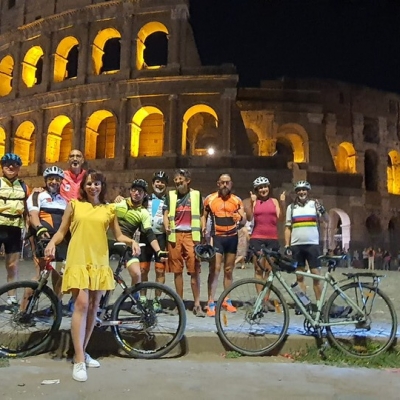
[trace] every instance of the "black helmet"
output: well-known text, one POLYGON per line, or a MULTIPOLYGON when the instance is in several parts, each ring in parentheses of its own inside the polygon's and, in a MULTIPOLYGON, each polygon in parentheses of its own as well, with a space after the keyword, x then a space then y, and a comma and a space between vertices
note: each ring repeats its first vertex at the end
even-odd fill
POLYGON ((210 245, 206 244, 197 244, 194 248, 195 253, 196 257, 199 261, 208 261, 214 258, 216 254, 216 251, 214 247, 210 245))
POLYGON ((164 181, 167 185, 169 181, 169 178, 167 174, 163 171, 160 170, 160 171, 154 173, 153 175, 152 182, 154 183, 155 179, 156 180, 164 181))
POLYGON ((142 188, 146 193, 147 191, 148 185, 146 181, 142 179, 136 179, 132 182, 131 187, 132 188, 142 188))

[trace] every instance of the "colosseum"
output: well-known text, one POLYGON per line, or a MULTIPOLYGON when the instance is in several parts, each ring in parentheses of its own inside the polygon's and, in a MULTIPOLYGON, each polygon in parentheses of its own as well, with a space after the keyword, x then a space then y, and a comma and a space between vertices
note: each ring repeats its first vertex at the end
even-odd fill
POLYGON ((258 88, 238 87, 239 77, 234 65, 203 66, 191 25, 189 0, 0 0, 0 154, 10 150, 19 154, 23 161, 22 176, 31 185, 41 185, 41 173, 46 166, 55 163, 66 168, 68 152, 73 148, 81 148, 89 165, 107 172, 112 194, 123 192, 135 175, 149 179, 153 171, 161 169, 190 168, 193 184, 205 194, 214 190, 218 174, 226 170, 233 175, 236 193, 246 199, 255 176, 266 175, 272 181, 275 196, 285 189, 290 202, 292 182, 305 178, 312 184, 314 197, 320 198, 329 211, 329 224, 323 228, 323 245, 325 249, 338 245, 359 250, 368 245, 382 246, 396 253, 400 248, 397 241, 400 231, 400 96, 336 81, 300 80, 263 81, 258 88))

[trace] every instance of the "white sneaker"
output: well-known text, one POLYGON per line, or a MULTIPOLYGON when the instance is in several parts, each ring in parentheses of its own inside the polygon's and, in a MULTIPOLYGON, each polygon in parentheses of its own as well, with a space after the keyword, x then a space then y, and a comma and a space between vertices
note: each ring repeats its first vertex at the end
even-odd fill
POLYGON ((73 367, 73 372, 72 376, 74 380, 81 382, 84 382, 88 379, 87 378, 86 366, 84 362, 79 362, 81 363, 75 363, 73 367))
POLYGON ((88 353, 85 353, 85 361, 86 367, 91 368, 98 368, 100 367, 100 363, 96 360, 91 357, 88 353))

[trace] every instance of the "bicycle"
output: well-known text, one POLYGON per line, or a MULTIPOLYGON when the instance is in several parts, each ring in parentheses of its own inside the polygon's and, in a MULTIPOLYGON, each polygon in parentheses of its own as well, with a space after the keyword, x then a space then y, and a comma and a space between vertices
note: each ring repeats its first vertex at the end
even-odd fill
MULTIPOLYGON (((122 248, 121 256, 113 273, 115 282, 122 288, 122 292, 114 303, 110 305, 112 291, 107 291, 101 298, 96 326, 106 329, 110 327, 117 343, 121 349, 131 357, 147 359, 154 359, 162 357, 173 349, 183 337, 186 325, 186 312, 182 299, 168 286, 154 282, 144 282, 128 288, 121 274, 130 255, 130 248, 123 243, 114 243, 115 246, 122 248)), ((55 333, 59 330, 62 319, 62 310, 61 303, 51 288, 47 285, 49 277, 54 268, 53 264, 49 259, 41 272, 39 281, 19 281, 4 285, 0 289, 0 357, 21 357, 30 356, 45 350, 55 333), (11 305, 7 303, 8 291, 16 291, 16 295, 21 298, 20 305, 11 305)))
POLYGON ((257 356, 269 354, 279 347, 285 339, 289 325, 289 308, 287 302, 281 292, 274 284, 275 279, 279 282, 305 318, 303 325, 306 333, 316 335, 321 353, 327 344, 323 340, 323 328, 330 344, 348 355, 363 358, 373 357, 389 349, 395 341, 397 328, 397 316, 391 300, 379 288, 380 279, 385 276, 370 272, 343 273, 345 279, 337 281, 331 273, 343 256, 322 256, 328 263, 328 271, 322 276, 308 272, 296 271, 297 264, 290 258, 282 255, 278 252, 264 248, 256 255, 258 265, 265 271, 261 260, 265 259, 272 268, 266 281, 249 278, 236 281, 222 293, 217 303, 215 319, 218 333, 223 343, 232 349, 244 355, 257 356), (324 281, 321 297, 315 309, 310 305, 305 306, 284 278, 282 272, 293 273, 297 275, 324 281), (224 298, 230 298, 237 310, 235 314, 227 314, 222 307, 224 298), (334 290, 326 302, 328 287, 334 290), (369 278, 372 282, 363 282, 369 278), (271 310, 271 302, 275 311, 271 310))

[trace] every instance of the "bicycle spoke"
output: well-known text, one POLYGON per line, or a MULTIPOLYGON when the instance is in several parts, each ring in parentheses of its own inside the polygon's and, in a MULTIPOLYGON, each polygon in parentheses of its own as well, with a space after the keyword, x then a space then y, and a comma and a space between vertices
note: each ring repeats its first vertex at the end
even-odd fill
POLYGON ((339 325, 332 326, 327 328, 328 338, 339 348, 343 351, 354 356, 363 357, 370 357, 378 354, 388 349, 393 342, 396 335, 397 325, 397 318, 391 302, 381 291, 367 284, 361 284, 360 288, 357 284, 349 284, 342 288, 346 296, 350 298, 353 302, 357 304, 361 311, 351 308, 342 296, 335 293, 328 301, 327 308, 325 315, 326 322, 339 323, 339 325))
POLYGON ((225 291, 218 301, 216 316, 217 327, 221 337, 231 348, 243 354, 252 355, 261 355, 273 350, 283 339, 287 329, 288 323, 288 311, 287 306, 279 292, 274 288, 268 292, 263 299, 260 299, 258 307, 256 305, 258 297, 258 291, 260 288, 259 281, 252 279, 239 281, 225 291), (229 313, 224 310, 221 302, 227 296, 236 308, 236 313, 229 313))

